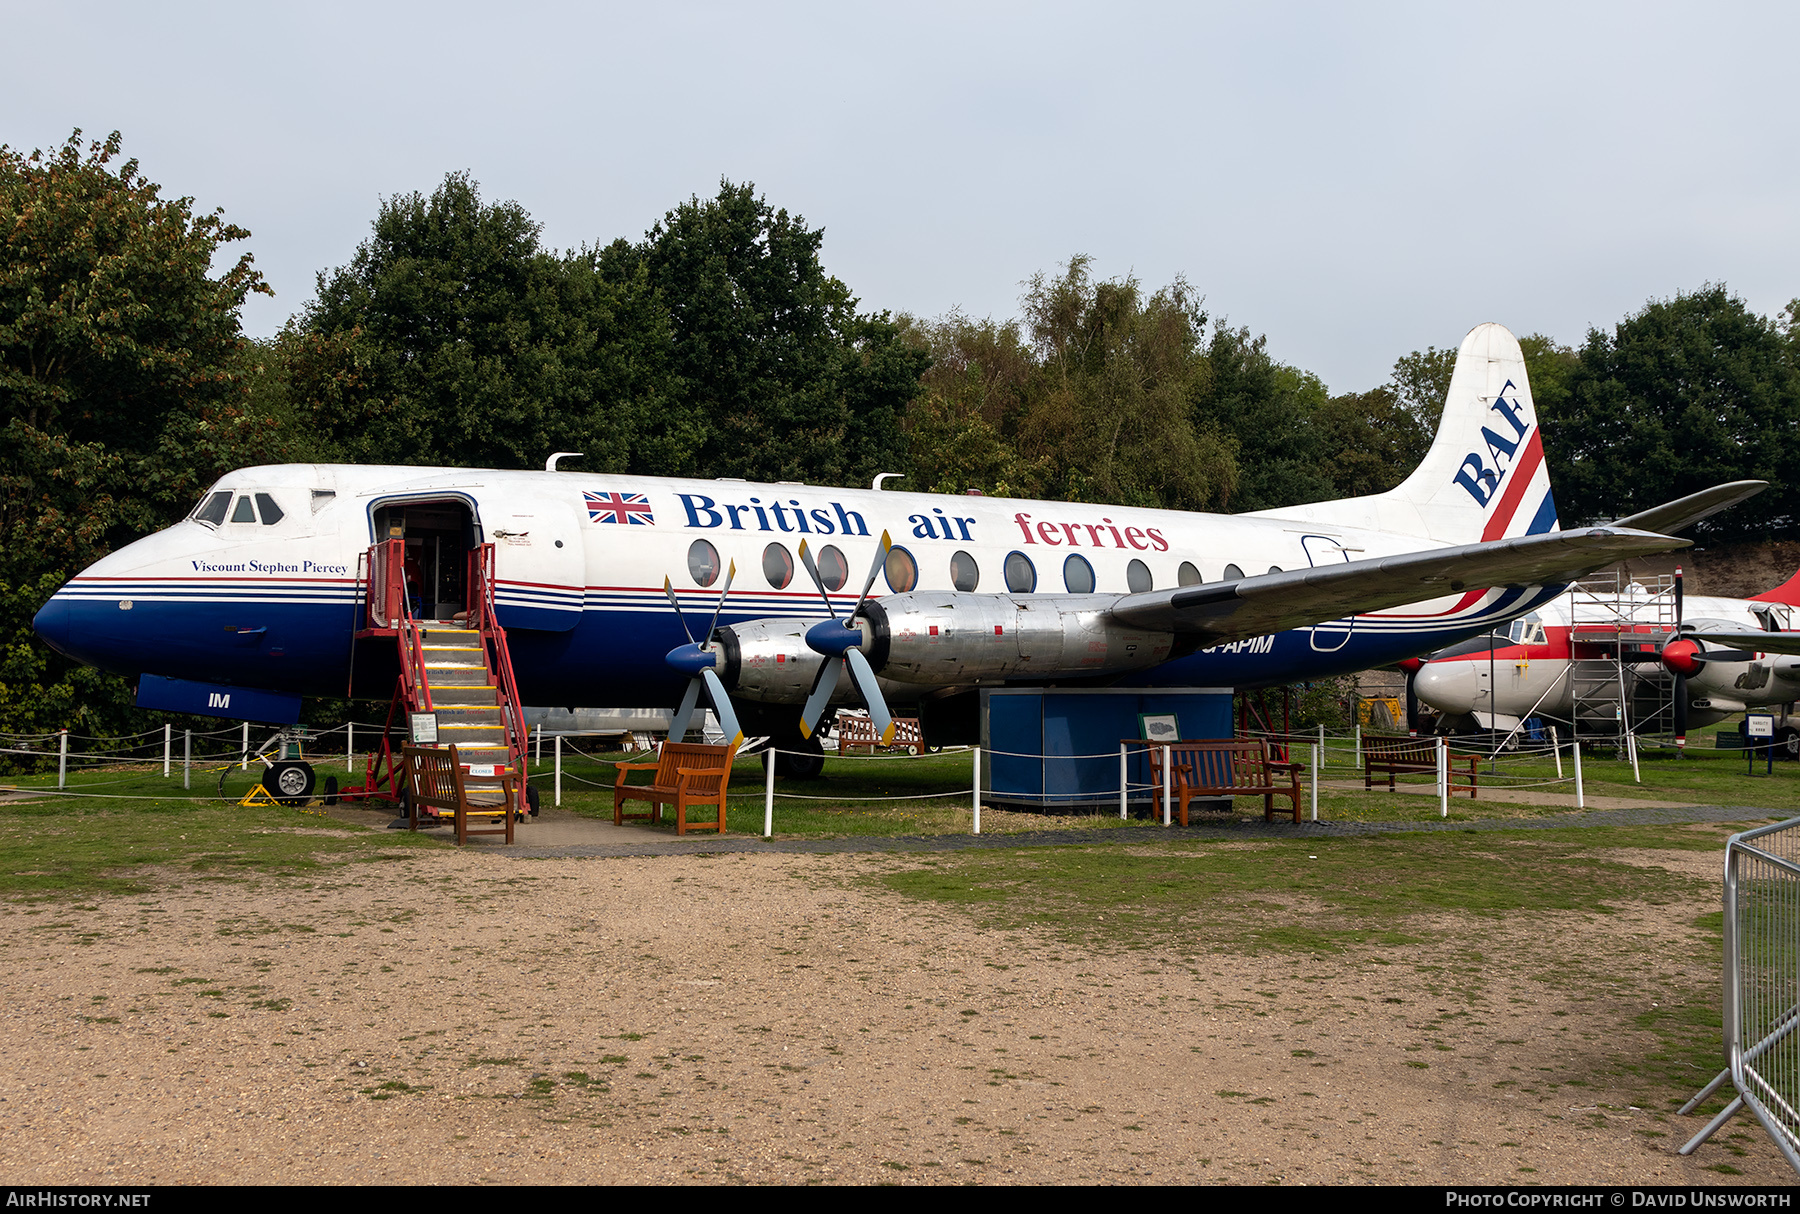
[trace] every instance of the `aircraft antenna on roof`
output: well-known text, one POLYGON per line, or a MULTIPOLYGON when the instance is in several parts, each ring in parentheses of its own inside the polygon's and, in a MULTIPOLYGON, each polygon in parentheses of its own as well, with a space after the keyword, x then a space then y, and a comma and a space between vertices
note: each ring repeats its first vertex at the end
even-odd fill
POLYGON ((884 472, 876 476, 871 485, 871 490, 881 490, 884 479, 895 478, 904 478, 905 474, 888 472, 884 472))
POLYGON ((557 452, 549 456, 545 465, 545 471, 550 472, 557 471, 557 462, 563 458, 575 458, 580 457, 585 453, 577 452, 557 452))

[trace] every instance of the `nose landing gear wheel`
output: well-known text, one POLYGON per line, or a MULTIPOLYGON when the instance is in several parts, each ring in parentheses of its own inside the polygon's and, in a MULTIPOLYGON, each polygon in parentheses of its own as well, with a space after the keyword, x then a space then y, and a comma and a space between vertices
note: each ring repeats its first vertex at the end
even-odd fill
POLYGON ((310 764, 297 761, 282 761, 271 764, 261 778, 265 791, 282 804, 291 807, 302 807, 309 802, 315 783, 315 774, 310 764))

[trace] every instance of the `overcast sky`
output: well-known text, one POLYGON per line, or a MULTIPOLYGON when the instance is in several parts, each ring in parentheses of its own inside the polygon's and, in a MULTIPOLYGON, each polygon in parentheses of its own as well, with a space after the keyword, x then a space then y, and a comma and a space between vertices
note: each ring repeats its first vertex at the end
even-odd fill
POLYGON ((247 246, 278 294, 247 306, 247 330, 267 336, 310 297, 317 270, 347 262, 385 196, 433 189, 449 171, 469 169, 488 198, 522 203, 554 248, 639 236, 671 206, 731 178, 826 230, 823 261, 871 309, 1013 317, 1023 280, 1085 252, 1101 277, 1133 275, 1152 289, 1183 273, 1217 316, 1266 335, 1275 358, 1318 373, 1335 392, 1374 387, 1406 351, 1450 344, 1487 319, 1574 343, 1656 298, 1722 281, 1767 316, 1800 294, 1800 126, 1792 81, 1800 5, 890 4, 149 4, 0 1, 8 50, 0 77, 0 142, 27 149, 118 129, 146 175, 254 232, 247 246))

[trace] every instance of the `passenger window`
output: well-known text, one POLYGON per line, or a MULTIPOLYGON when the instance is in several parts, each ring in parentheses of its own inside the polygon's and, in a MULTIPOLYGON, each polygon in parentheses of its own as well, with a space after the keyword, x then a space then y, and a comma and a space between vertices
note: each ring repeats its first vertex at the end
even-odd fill
POLYGON ((916 562, 911 554, 903 548, 895 547, 890 550, 886 559, 885 572, 889 588, 896 593, 904 593, 913 590, 917 586, 918 574, 916 562))
POLYGON ((711 543, 703 539, 697 539, 689 547, 687 560, 691 578, 698 586, 709 587, 717 580, 720 570, 719 555, 711 543))
POLYGON ((1036 583, 1035 567, 1027 556, 1021 552, 1015 551, 1009 554, 1005 560, 1003 569, 1005 582, 1009 592, 1025 594, 1034 592, 1036 583))
POLYGON ((1095 588, 1095 577, 1091 564, 1083 557, 1071 554, 1065 561, 1063 569, 1065 585, 1069 593, 1084 594, 1093 593, 1095 588))
POLYGON ((779 543, 772 543, 765 548, 763 556, 763 571, 768 582, 776 590, 786 589, 793 577, 794 563, 791 554, 779 543))
POLYGON ((1203 580, 1199 571, 1193 563, 1183 561, 1179 568, 1178 575, 1178 585, 1183 587, 1202 584, 1203 580))
POLYGON ((1268 570, 1267 573, 1271 575, 1282 573, 1282 569, 1278 566, 1271 565, 1268 570))
POLYGON ((264 525, 274 525, 282 519, 284 513, 271 496, 265 493, 258 493, 254 496, 261 515, 261 520, 264 525))
POLYGON ((849 572, 846 556, 833 545, 827 545, 819 551, 816 564, 821 578, 827 591, 834 592, 842 590, 848 580, 849 572))
POLYGON ((1147 565, 1141 559, 1133 559, 1127 566, 1127 586, 1130 593, 1145 593, 1153 589, 1153 577, 1147 565))
POLYGON ((1244 575, 1241 569, 1236 564, 1227 564, 1223 570, 1222 577, 1225 580, 1231 580, 1242 579, 1244 575))
POLYGON ((216 526, 224 522, 232 495, 229 491, 213 493, 197 510, 194 516, 196 520, 216 526))
POLYGON ((950 572, 954 589, 961 592, 972 592, 977 589, 979 582, 979 572, 977 563, 971 555, 964 551, 958 551, 951 557, 950 572))
POLYGON ((236 505, 232 513, 230 521, 234 523, 256 523, 256 519, 251 498, 247 495, 242 495, 237 498, 236 505))

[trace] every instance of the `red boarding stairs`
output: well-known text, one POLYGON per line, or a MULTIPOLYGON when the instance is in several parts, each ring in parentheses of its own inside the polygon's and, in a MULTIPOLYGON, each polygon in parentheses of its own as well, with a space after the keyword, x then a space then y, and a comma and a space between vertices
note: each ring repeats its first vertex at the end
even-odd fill
POLYGON ((500 775, 517 772, 515 814, 528 813, 526 786, 526 734, 505 633, 495 617, 494 544, 481 544, 468 554, 468 609, 458 621, 425 621, 415 618, 406 585, 404 540, 394 539, 373 544, 359 562, 358 577, 362 615, 356 638, 393 637, 397 643, 400 672, 378 749, 371 750, 363 784, 343 790, 342 796, 400 801, 402 773, 393 740, 397 727, 403 740, 410 740, 410 713, 436 714, 438 745, 456 744, 471 800, 501 799, 500 775))

